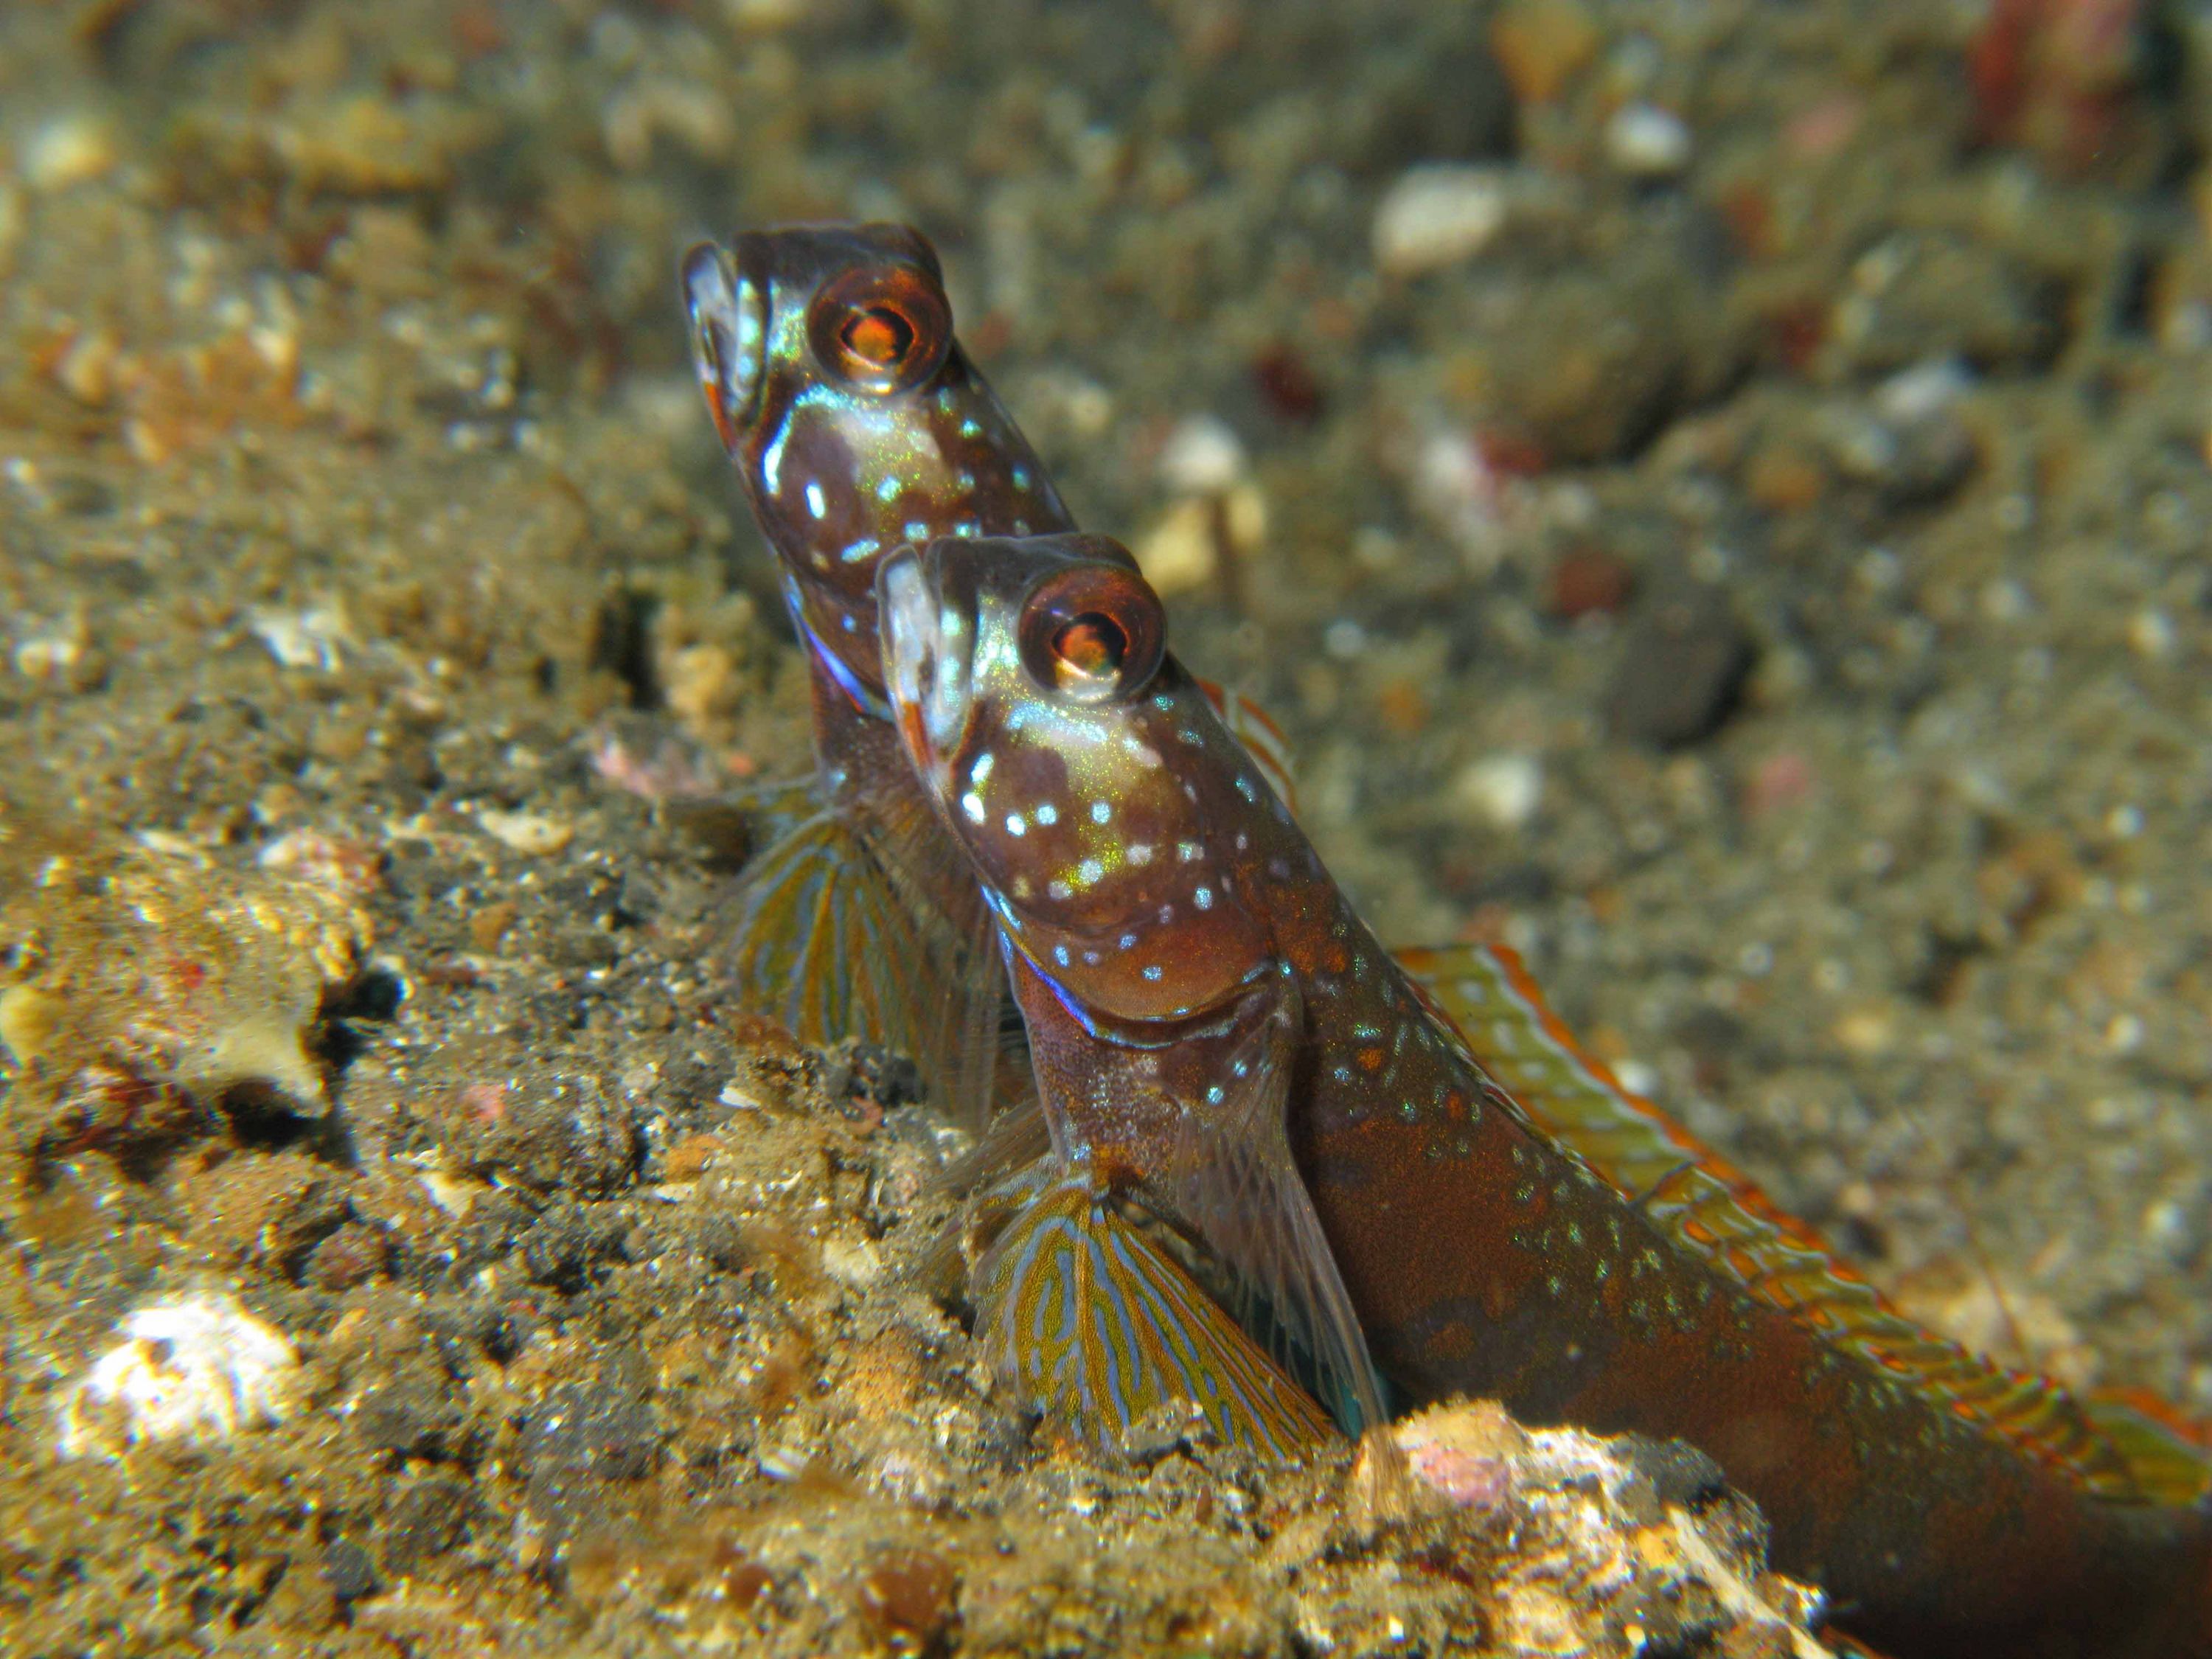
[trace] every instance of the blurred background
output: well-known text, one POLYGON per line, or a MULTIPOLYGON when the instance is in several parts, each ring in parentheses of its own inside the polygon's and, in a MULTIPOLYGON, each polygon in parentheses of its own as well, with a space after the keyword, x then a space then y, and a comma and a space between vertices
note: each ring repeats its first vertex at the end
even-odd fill
MULTIPOLYGON (((351 836, 393 862, 383 902, 417 950, 510 951, 489 876, 416 872, 388 826, 465 804, 547 821, 535 870, 582 861, 619 885, 637 801, 805 769, 804 701, 764 557, 691 385, 672 272, 690 240, 794 218, 909 219, 942 250, 961 332, 1088 524, 1129 540, 1170 604, 1185 659, 1267 702, 1291 738, 1312 832, 1388 939, 1511 943, 1596 1051, 1753 1171, 1917 1314, 2069 1380, 2139 1382, 2212 1410, 2211 703, 2212 8, 2190 0, 1044 3, 1042 0, 13 0, 0 26, 0 754, 15 797, 245 859, 290 833, 351 836)), ((616 966, 559 1008, 612 1043, 658 1006, 616 966)))

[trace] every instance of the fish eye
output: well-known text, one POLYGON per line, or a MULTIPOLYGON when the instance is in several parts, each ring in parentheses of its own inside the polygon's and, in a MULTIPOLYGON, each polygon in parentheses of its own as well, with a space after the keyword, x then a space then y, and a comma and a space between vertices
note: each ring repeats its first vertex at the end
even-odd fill
POLYGON ((878 371, 895 370, 915 348, 918 332, 912 322, 894 307, 885 304, 862 308, 848 316, 840 329, 839 340, 842 352, 848 359, 867 364, 878 371))
POLYGON ((1127 631, 1111 616, 1089 611, 1066 623, 1055 634, 1051 643, 1054 661, 1064 672, 1088 680, 1119 675, 1128 657, 1130 642, 1127 631))
POLYGON ((1128 696, 1146 684, 1158 667, 1164 647, 1160 603, 1136 573, 1112 566, 1085 565, 1048 574, 1033 588, 1024 605, 1019 637, 1024 665, 1040 687, 1084 702, 1103 702, 1128 696))
POLYGON ((896 266, 851 270, 825 285, 809 308, 809 336, 817 359, 834 376, 862 390, 885 395, 905 390, 929 378, 942 364, 952 342, 950 309, 941 291, 920 270, 896 266))

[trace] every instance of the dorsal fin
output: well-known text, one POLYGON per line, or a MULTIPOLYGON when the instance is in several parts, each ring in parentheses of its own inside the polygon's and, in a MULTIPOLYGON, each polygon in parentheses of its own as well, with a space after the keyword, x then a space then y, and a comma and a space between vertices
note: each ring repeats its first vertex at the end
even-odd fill
POLYGON ((1297 811, 1296 784, 1287 738, 1272 717, 1251 698, 1200 678, 1195 683, 1224 724, 1258 765, 1267 781, 1294 817, 1297 811))
POLYGON ((1467 1042, 1473 1060, 1520 1104, 1531 1121, 1643 1207, 1689 1249, 1721 1266, 1754 1293, 1886 1371, 1931 1390, 1961 1417, 1984 1426, 2036 1460, 2063 1468, 2095 1496, 2130 1502, 2153 1495, 2104 1427, 2061 1385, 1996 1365, 1906 1319, 1854 1271, 1836 1259, 1811 1229, 1780 1211, 1749 1179, 1648 1100, 1628 1091, 1605 1066, 1585 1051, 1544 1000, 1516 956, 1503 946, 1476 945, 1397 952, 1429 1004, 1467 1042))
POLYGON ((2168 1403, 2140 1390, 2099 1390, 2087 1395, 2082 1403, 2087 1414, 2118 1450, 2147 1499, 2176 1506, 2194 1506, 2212 1495, 2212 1426, 2183 1419, 2168 1403))

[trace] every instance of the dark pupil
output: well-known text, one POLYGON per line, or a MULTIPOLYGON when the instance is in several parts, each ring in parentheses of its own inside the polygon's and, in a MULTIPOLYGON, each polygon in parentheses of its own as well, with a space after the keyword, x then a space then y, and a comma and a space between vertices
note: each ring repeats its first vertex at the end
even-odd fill
POLYGON ((843 343, 856 358, 878 368, 896 365, 906 356, 915 342, 915 330, 905 318, 890 308, 875 307, 860 311, 848 323, 843 332, 843 343))
POLYGON ((1085 613, 1066 623, 1055 634, 1053 643, 1055 658, 1073 672, 1087 678, 1098 678, 1119 672, 1128 656, 1129 642, 1126 631, 1112 617, 1098 613, 1085 613))

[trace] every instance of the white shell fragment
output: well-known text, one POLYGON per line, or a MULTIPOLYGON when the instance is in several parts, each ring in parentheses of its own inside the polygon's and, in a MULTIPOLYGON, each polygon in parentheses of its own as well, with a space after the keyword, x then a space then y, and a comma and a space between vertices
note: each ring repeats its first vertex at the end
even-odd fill
POLYGON ((1662 179, 1680 173, 1691 163, 1694 143, 1688 126, 1672 112, 1648 103, 1631 103, 1616 111, 1607 125, 1605 140, 1608 157, 1618 170, 1638 179, 1662 179))
POLYGON ((1408 168, 1389 187, 1377 206, 1370 229, 1376 265, 1388 275, 1407 276, 1461 263, 1486 249, 1507 222, 1511 196, 1504 171, 1494 166, 1429 163, 1408 168))
POLYGON ((124 1449, 149 1441, 210 1445, 282 1420, 290 1408, 299 1363, 296 1349, 283 1334, 222 1297, 201 1295, 143 1305, 116 1328, 121 1340, 107 1350, 62 1398, 57 1449, 64 1456, 119 1456, 124 1449))

